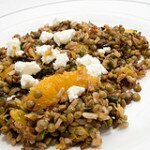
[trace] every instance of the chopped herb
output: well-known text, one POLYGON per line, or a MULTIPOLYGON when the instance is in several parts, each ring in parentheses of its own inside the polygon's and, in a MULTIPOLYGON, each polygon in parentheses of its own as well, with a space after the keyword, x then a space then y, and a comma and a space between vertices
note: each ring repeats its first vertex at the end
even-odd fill
POLYGON ((42 139, 44 139, 46 135, 46 131, 44 130, 42 133, 42 139))
POLYGON ((114 65, 112 61, 109 61, 107 64, 107 65, 110 70, 114 68, 114 65))
POLYGON ((51 136, 55 137, 59 136, 59 133, 58 132, 54 132, 50 134, 52 135, 51 136))
POLYGON ((137 33, 138 31, 137 30, 133 30, 133 33, 137 33))
POLYGON ((75 68, 76 69, 77 69, 77 65, 75 63, 71 63, 70 66, 71 69, 75 68))
POLYGON ((112 37, 112 41, 116 41, 115 37, 112 37))
POLYGON ((118 103, 118 99, 114 96, 108 96, 107 98, 109 101, 110 102, 117 104, 118 103))

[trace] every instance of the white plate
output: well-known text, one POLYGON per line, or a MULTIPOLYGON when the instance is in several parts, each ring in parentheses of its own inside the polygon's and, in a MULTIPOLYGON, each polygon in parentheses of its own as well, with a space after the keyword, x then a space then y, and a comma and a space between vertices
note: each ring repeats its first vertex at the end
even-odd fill
MULTIPOLYGON (((16 33, 24 34, 41 26, 47 23, 51 23, 54 18, 59 18, 77 20, 81 20, 90 21, 100 26, 104 24, 116 25, 121 24, 127 28, 131 28, 136 29, 142 31, 142 34, 146 36, 149 40, 150 34, 150 5, 146 3, 139 2, 107 0, 103 1, 82 0, 78 1, 79 0, 73 1, 65 1, 61 2, 51 3, 44 5, 15 12, 11 14, 0 17, 0 46, 2 46, 16 33)), ((148 73, 145 78, 140 81, 143 89, 141 93, 142 99, 140 103, 133 103, 127 106, 126 111, 127 116, 128 114, 129 128, 122 130, 112 130, 103 134, 103 145, 98 149, 105 150, 142 150, 142 149, 146 150, 150 149, 150 102, 149 98, 150 82, 150 73, 148 73)), ((20 146, 13 147, 4 140, 1 135, 0 142, 0 150, 20 150, 20 146)), ((48 149, 54 149, 53 147, 48 149)))

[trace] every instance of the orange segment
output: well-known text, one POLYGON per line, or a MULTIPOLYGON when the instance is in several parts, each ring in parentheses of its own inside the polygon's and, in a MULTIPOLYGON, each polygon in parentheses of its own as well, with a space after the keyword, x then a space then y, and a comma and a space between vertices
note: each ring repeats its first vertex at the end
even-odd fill
POLYGON ((42 109, 57 103, 59 102, 58 94, 62 88, 64 89, 64 93, 61 97, 66 96, 66 92, 68 89, 70 87, 74 85, 79 86, 86 88, 88 87, 89 83, 91 84, 92 82, 93 86, 96 86, 98 82, 98 79, 88 74, 87 73, 85 68, 83 67, 81 67, 77 70, 73 72, 65 72, 62 74, 57 74, 47 77, 46 77, 42 80, 34 87, 30 90, 29 94, 25 97, 24 101, 33 100, 35 103, 34 111, 35 109, 35 111, 41 109, 42 109), (38 99, 37 100, 34 96, 34 91, 36 90, 40 90, 42 93, 42 97, 41 97, 38 99))

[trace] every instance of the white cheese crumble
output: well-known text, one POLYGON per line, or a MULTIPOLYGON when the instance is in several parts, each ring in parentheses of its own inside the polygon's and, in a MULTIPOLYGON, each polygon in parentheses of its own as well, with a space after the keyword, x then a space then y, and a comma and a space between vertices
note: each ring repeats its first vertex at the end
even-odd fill
POLYGON ((53 33, 48 33, 50 32, 43 31, 41 34, 39 39, 44 43, 45 42, 53 38, 53 33))
POLYGON ((98 49, 98 52, 101 53, 105 54, 105 52, 109 52, 111 49, 111 47, 103 47, 102 49, 98 49))
POLYGON ((60 53, 59 50, 55 49, 54 50, 51 46, 47 45, 43 45, 41 46, 37 46, 36 49, 36 53, 41 56, 42 56, 42 62, 46 64, 48 64, 54 60, 55 59, 56 59, 54 63, 53 64, 55 70, 59 69, 61 67, 65 67, 67 63, 69 60, 68 55, 67 57, 67 53, 60 53), (46 53, 49 51, 50 51, 50 54, 46 53))
POLYGON ((25 62, 19 61, 15 63, 15 71, 21 74, 21 75, 24 74, 34 75, 40 71, 41 69, 39 65, 34 61, 30 62, 25 62))
POLYGON ((33 78, 32 76, 27 74, 23 74, 20 81, 22 89, 28 89, 32 87, 38 83, 39 81, 38 80, 33 78))
POLYGON ((71 40, 75 34, 75 30, 73 29, 69 29, 67 30, 61 31, 54 33, 54 41, 58 44, 56 45, 67 44, 70 40, 71 42, 71 40))
POLYGON ((87 73, 93 76, 98 77, 102 74, 107 74, 107 71, 96 57, 92 57, 91 55, 87 54, 86 55, 80 58, 77 58, 76 63, 78 65, 84 65, 86 67, 87 71, 87 73))
POLYGON ((83 92, 85 92, 85 88, 84 87, 76 86, 71 86, 67 91, 67 92, 69 99, 70 102, 75 99, 82 95, 83 92))
POLYGON ((24 52, 21 50, 20 44, 21 44, 18 38, 14 38, 9 42, 7 44, 7 56, 10 57, 19 56, 23 55, 24 52))
POLYGON ((36 53, 41 56, 42 56, 42 62, 46 64, 48 64, 54 60, 55 58, 56 60, 57 55, 61 54, 60 53, 59 50, 55 49, 54 50, 51 46, 47 45, 43 45, 41 46, 37 46, 36 49, 36 53), (50 54, 47 52, 50 51, 50 54))
POLYGON ((42 61, 43 63, 48 64, 51 62, 55 59, 56 59, 57 55, 61 54, 60 53, 59 50, 55 49, 51 49, 51 55, 45 55, 42 57, 42 61))
POLYGON ((87 72, 89 74, 93 76, 98 77, 102 74, 106 74, 107 73, 106 69, 101 65, 103 64, 100 64, 96 63, 98 64, 93 64, 86 66, 87 72))
POLYGON ((51 47, 52 46, 47 45, 43 45, 41 46, 37 46, 36 49, 36 53, 39 55, 43 56, 51 47))
POLYGON ((61 53, 56 56, 56 60, 53 64, 54 69, 56 70, 60 68, 61 67, 65 67, 68 61, 69 61, 69 56, 68 58, 67 53, 61 53))
POLYGON ((86 55, 82 56, 84 57, 78 58, 76 60, 77 65, 82 65, 87 66, 93 64, 97 64, 101 62, 95 57, 90 56, 92 55, 87 54, 86 55))

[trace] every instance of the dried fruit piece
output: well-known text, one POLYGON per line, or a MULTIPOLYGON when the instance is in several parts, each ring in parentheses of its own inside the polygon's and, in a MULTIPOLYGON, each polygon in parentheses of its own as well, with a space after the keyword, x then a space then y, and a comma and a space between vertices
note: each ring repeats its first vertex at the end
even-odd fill
POLYGON ((25 115, 24 117, 25 113, 25 112, 21 110, 17 109, 13 109, 10 111, 10 115, 13 120, 20 123, 24 128, 26 124, 25 115))
POLYGON ((125 33, 136 33, 137 31, 138 30, 129 29, 125 29, 125 33))

